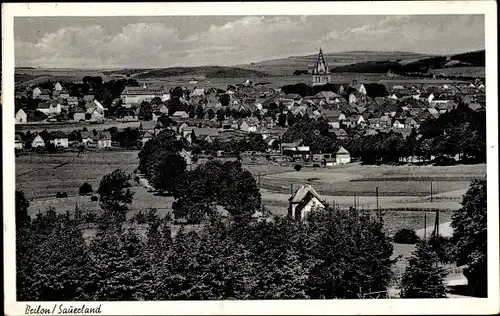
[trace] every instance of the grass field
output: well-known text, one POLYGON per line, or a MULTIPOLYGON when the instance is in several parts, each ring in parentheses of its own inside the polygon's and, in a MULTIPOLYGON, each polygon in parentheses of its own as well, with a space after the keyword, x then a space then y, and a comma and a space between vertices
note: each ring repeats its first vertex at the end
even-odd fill
POLYGON ((49 131, 54 130, 58 130, 69 133, 70 132, 81 129, 85 127, 89 130, 95 129, 99 131, 107 129, 111 127, 116 127, 119 129, 124 129, 128 127, 133 128, 139 128, 140 122, 138 121, 125 122, 115 121, 105 121, 104 123, 92 124, 84 122, 64 123, 50 123, 28 124, 16 124, 15 128, 17 132, 24 132, 28 131, 33 132, 46 130, 49 131))
POLYGON ((102 176, 117 169, 122 169, 129 174, 138 166, 137 151, 123 152, 125 151, 115 152, 87 152, 78 157, 76 153, 71 152, 56 154, 37 155, 21 156, 16 159, 16 189, 23 191, 28 199, 51 198, 55 197, 57 192, 66 192, 70 195, 77 195, 79 187, 85 182, 91 183, 92 188, 96 189, 102 176))

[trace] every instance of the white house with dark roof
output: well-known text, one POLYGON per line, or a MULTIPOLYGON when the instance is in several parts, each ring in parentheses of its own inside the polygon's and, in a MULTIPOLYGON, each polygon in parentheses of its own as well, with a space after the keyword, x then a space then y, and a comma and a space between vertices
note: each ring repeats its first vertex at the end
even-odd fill
POLYGON ((27 123, 27 116, 26 112, 22 109, 19 109, 15 114, 15 124, 23 124, 27 123))
POLYGON ((326 204, 317 192, 313 189, 311 185, 305 186, 300 186, 295 192, 289 199, 289 203, 288 216, 296 220, 302 220, 306 219, 308 214, 316 209, 320 209, 325 208, 326 204))
POLYGON ((55 131, 51 133, 50 134, 50 140, 49 142, 55 146, 57 148, 68 148, 69 145, 68 136, 67 134, 61 131, 55 131))
POLYGON ((108 131, 101 131, 95 138, 95 139, 97 143, 97 147, 101 149, 104 148, 110 148, 111 146, 111 139, 112 141, 111 133, 108 131))
POLYGON ((351 161, 350 153, 343 147, 341 146, 336 153, 335 157, 336 161, 336 164, 343 164, 350 163, 351 161))

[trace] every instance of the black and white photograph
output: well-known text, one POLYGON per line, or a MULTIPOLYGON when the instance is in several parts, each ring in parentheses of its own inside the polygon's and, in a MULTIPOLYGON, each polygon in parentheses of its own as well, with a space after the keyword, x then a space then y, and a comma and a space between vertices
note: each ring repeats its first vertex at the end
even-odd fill
POLYGON ((371 302, 400 305, 408 313, 416 313, 427 302, 446 305, 450 313, 462 313, 468 300, 480 299, 484 311, 498 312, 498 177, 496 4, 488 1, 433 3, 315 3, 325 10, 311 9, 307 3, 274 4, 270 10, 265 3, 192 3, 108 4, 6 4, 3 18, 2 90, 4 219, 5 257, 6 315, 48 314, 210 313, 260 313, 250 305, 264 300, 283 307, 270 313, 316 313, 315 302, 328 303, 330 314, 339 301, 345 313, 360 313, 356 306, 371 302), (141 307, 116 309, 106 304, 113 301, 141 307), (179 304, 176 310, 153 307, 164 302, 179 304), (235 304, 230 309, 204 304, 235 304), (286 309, 302 302, 309 308, 286 309), (152 305, 133 305, 148 300, 152 305))

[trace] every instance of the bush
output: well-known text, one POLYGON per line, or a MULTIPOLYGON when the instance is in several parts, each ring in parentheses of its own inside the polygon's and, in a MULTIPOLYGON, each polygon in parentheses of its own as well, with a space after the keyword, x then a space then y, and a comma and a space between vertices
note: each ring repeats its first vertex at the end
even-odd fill
POLYGON ((294 166, 294 168, 296 171, 300 171, 302 169, 302 165, 298 164, 294 166))
POLYGON ((394 241, 395 243, 404 244, 413 244, 417 243, 420 239, 419 238, 414 230, 410 229, 403 228, 396 233, 394 237, 394 241))
POLYGON ((91 201, 94 202, 98 201, 98 197, 94 195, 94 196, 91 197, 91 201))
POLYGON ((85 183, 81 185, 79 189, 79 194, 80 196, 84 196, 92 193, 93 191, 91 185, 89 183, 85 183))
POLYGON ((458 162, 454 159, 449 157, 443 156, 439 156, 434 159, 433 164, 435 166, 445 166, 456 165, 457 163, 458 162))
POLYGON ((320 168, 320 164, 313 164, 313 168, 320 168))
POLYGON ((57 198, 67 198, 68 196, 66 192, 57 192, 56 197, 57 198))

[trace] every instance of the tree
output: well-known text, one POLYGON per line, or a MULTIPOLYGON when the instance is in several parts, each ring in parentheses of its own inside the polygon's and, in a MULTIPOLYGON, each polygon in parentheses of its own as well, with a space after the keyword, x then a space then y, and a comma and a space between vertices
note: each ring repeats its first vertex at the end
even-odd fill
POLYGON ((199 118, 199 119, 204 117, 204 110, 202 105, 200 104, 198 104, 195 109, 195 113, 197 118, 199 118))
POLYGON ((25 197, 23 192, 21 191, 17 191, 16 189, 15 196, 15 211, 16 227, 16 231, 19 229, 26 227, 30 224, 31 219, 29 215, 28 214, 29 202, 25 197))
POLYGON ((146 101, 143 101, 140 105, 138 115, 139 119, 143 120, 148 121, 152 120, 153 108, 152 104, 146 101))
POLYGON ((91 259, 88 254, 86 245, 80 230, 76 227, 75 222, 65 215, 57 215, 52 209, 48 209, 46 213, 40 213, 33 221, 29 228, 16 238, 16 252, 17 296, 18 300, 27 301, 83 300, 87 299, 86 292, 86 285, 90 273, 91 259))
POLYGON ((277 125, 281 127, 286 127, 287 123, 287 115, 282 113, 281 112, 278 116, 278 120, 277 125))
POLYGON ((312 260, 312 264, 307 282, 309 287, 307 293, 311 298, 320 299, 345 298, 357 298, 368 292, 386 291, 392 276, 392 266, 395 262, 391 257, 393 249, 390 239, 383 230, 383 222, 372 218, 370 213, 352 209, 348 210, 334 210, 330 208, 316 210, 307 216, 307 231, 311 244, 309 252, 312 260))
POLYGON ((210 215, 214 214, 217 205, 224 207, 235 220, 239 222, 246 222, 250 220, 253 213, 260 207, 261 197, 255 180, 250 172, 242 169, 240 162, 228 162, 222 163, 218 161, 209 161, 193 170, 185 173, 178 182, 174 190, 174 196, 176 199, 172 205, 176 217, 186 218, 194 222, 198 222, 210 215))
POLYGON ((229 106, 230 101, 230 97, 229 95, 224 93, 224 94, 219 95, 219 100, 222 106, 225 107, 229 106))
POLYGON ((112 233, 100 235, 95 238, 90 246, 95 259, 92 261, 92 274, 91 285, 93 289, 91 299, 94 300, 149 300, 153 298, 153 282, 151 268, 151 263, 145 249, 145 245, 136 232, 130 230, 125 233, 112 233))
POLYGON ((217 120, 221 122, 224 121, 225 117, 224 112, 222 109, 218 109, 220 110, 217 110, 216 114, 217 118, 217 120))
POLYGON ((431 246, 423 240, 417 244, 417 249, 409 261, 402 279, 402 283, 401 298, 442 298, 446 297, 446 289, 443 282, 445 274, 444 269, 438 265, 438 259, 437 255, 431 246))
POLYGON ((92 188, 90 184, 86 182, 87 183, 82 184, 79 189, 79 195, 81 196, 91 194, 93 192, 92 188))
POLYGON ((394 235, 394 241, 395 243, 404 244, 414 244, 418 242, 419 238, 414 230, 404 228, 400 230, 394 235))
POLYGON ((464 274, 468 280, 468 285, 473 295, 481 297, 487 297, 487 195, 486 180, 474 180, 471 184, 463 199, 461 208, 453 213, 452 217, 453 237, 457 252, 457 263, 459 266, 468 265, 464 270, 464 274))
POLYGON ((213 119, 215 117, 215 113, 212 109, 208 109, 207 112, 207 116, 209 120, 213 119))
POLYGON ((100 195, 100 205, 103 211, 100 221, 103 229, 106 229, 113 226, 119 230, 121 230, 122 223, 126 221, 126 216, 129 210, 129 206, 132 202, 133 194, 130 190, 131 185, 130 180, 132 176, 125 174, 123 170, 118 169, 106 175, 101 179, 97 193, 100 195))
POLYGON ((152 184, 157 190, 171 192, 173 189, 179 178, 183 175, 186 170, 186 163, 185 159, 178 154, 174 152, 163 152, 156 158, 156 162, 153 167, 153 173, 151 178, 152 184))

